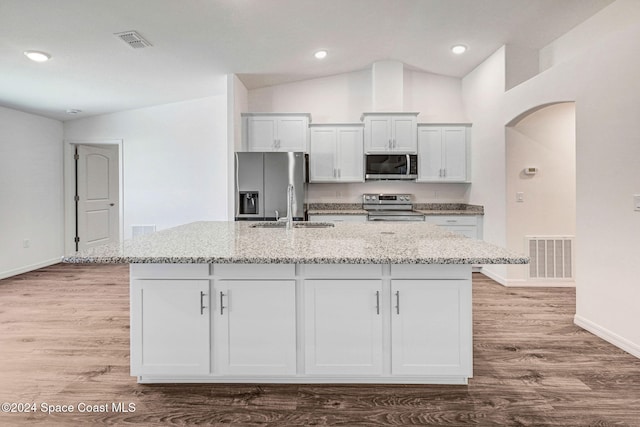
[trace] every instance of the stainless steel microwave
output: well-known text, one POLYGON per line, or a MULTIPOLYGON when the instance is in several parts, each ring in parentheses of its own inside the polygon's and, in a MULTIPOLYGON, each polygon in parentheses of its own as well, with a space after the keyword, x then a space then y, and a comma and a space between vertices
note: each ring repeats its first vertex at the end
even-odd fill
POLYGON ((365 180, 415 180, 417 177, 417 155, 413 154, 378 154, 374 155, 365 155, 365 180))

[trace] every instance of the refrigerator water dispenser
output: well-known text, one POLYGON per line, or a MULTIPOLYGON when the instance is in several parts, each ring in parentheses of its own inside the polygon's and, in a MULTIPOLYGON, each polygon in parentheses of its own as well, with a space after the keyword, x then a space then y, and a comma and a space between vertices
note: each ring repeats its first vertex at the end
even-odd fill
POLYGON ((239 191, 239 214, 245 214, 254 215, 259 213, 259 208, 258 210, 259 202, 259 192, 255 191, 239 191))

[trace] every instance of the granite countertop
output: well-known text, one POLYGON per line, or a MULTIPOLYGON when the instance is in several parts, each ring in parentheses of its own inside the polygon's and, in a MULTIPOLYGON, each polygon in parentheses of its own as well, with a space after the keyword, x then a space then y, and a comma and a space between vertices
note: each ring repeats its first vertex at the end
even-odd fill
POLYGON ((239 222, 196 222, 127 240, 120 244, 107 245, 93 248, 63 258, 62 262, 73 263, 287 263, 342 264, 523 264, 528 262, 528 258, 492 244, 448 232, 428 223, 377 222, 363 223, 336 223, 334 227, 326 228, 250 228, 256 222, 243 221, 239 222))
MULTIPOLYGON (((414 210, 418 211, 427 215, 460 215, 467 216, 484 215, 484 210, 483 206, 458 203, 415 203, 413 206, 414 210)), ((308 207, 308 215, 366 215, 368 212, 362 208, 362 204, 354 203, 311 203, 308 207)))

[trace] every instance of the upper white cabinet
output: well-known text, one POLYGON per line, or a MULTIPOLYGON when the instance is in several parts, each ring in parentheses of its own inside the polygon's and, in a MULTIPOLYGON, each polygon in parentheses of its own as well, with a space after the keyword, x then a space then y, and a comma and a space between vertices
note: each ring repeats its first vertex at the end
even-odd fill
POLYGON ((293 151, 298 151, 307 152, 309 124, 310 120, 310 114, 304 113, 243 113, 242 115, 245 126, 247 146, 247 150, 259 152, 266 151, 280 151, 284 152, 293 151))
POLYGON ((387 153, 391 152, 412 153, 417 153, 417 117, 418 113, 363 113, 361 118, 364 123, 364 149, 365 153, 387 153))
POLYGON ((309 160, 310 182, 364 182, 363 137, 363 125, 310 125, 310 151, 309 160))
POLYGON ((470 125, 430 125, 422 124, 418 127, 418 182, 470 182, 470 125))

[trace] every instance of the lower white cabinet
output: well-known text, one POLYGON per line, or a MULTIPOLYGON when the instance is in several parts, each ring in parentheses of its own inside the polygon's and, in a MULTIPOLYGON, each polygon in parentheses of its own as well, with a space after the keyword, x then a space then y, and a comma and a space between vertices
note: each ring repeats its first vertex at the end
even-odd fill
POLYGON ((344 214, 310 214, 309 217, 309 221, 320 222, 367 222, 367 215, 365 214, 350 215, 344 214))
POLYGON ((216 264, 212 265, 140 264, 131 267, 131 373, 144 383, 167 382, 414 383, 465 384, 473 374, 472 351, 471 265, 365 264, 216 264))
POLYGON ((465 375, 472 371, 472 359, 471 282, 464 280, 392 280, 391 346, 392 374, 399 375, 465 375))
POLYGON ((382 357, 383 352, 382 339, 382 280, 306 280, 304 284, 305 302, 305 374, 381 375, 383 370, 382 357))
POLYGON ((216 304, 213 322, 214 326, 214 344, 216 363, 216 372, 223 375, 279 375, 296 373, 296 305, 294 280, 218 280, 215 286, 214 296, 216 304))
POLYGON ((474 215, 467 216, 465 215, 427 215, 425 218, 425 222, 431 223, 437 225, 442 228, 474 239, 481 239, 483 238, 481 217, 474 215))
POLYGON ((210 370, 210 339, 209 280, 170 280, 131 280, 131 375, 191 375, 208 374, 210 370))

